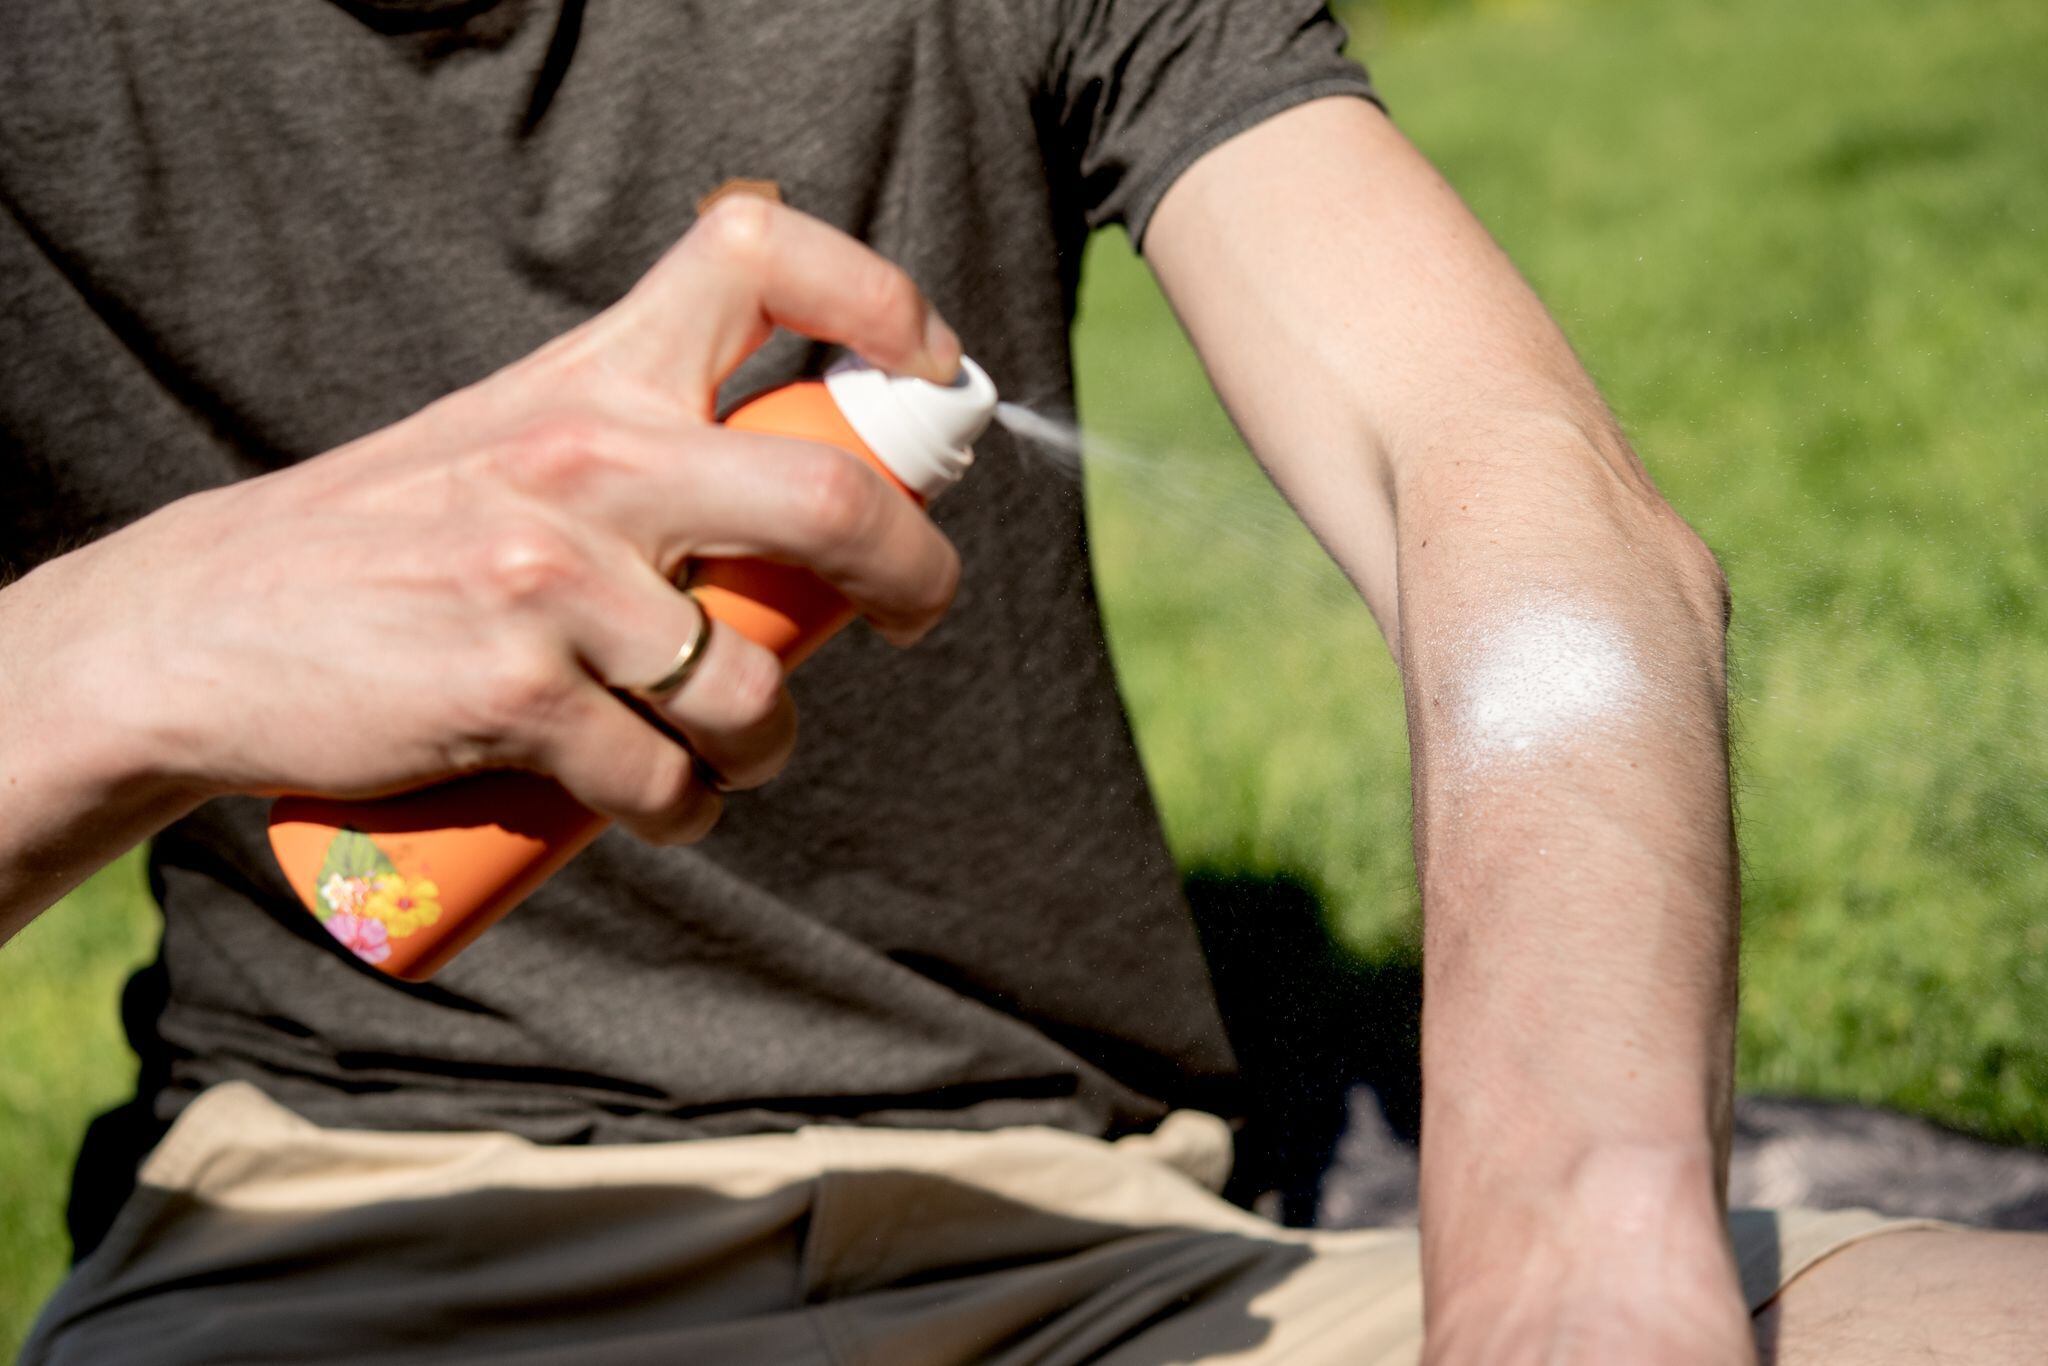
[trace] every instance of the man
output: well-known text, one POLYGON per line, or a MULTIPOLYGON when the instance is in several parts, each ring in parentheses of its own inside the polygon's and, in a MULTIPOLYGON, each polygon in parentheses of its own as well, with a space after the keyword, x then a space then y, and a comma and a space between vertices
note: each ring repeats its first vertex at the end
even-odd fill
POLYGON ((1482 231, 1381 114, 1319 5, 1271 0, 651 6, 302 0, 191 13, 137 3, 12 14, 7 39, 4 412, 17 581, 0 596, 0 898, 10 929, 144 836, 167 938, 128 1011, 145 1069, 136 1105, 87 1144, 73 1210, 83 1261, 40 1325, 29 1360, 1406 1360, 1448 1361, 1746 1361, 1756 1340, 1784 1359, 2015 1359, 2036 1340, 2020 1292, 2048 1268, 2035 1242, 1788 1212, 1723 1222, 1735 897, 1722 722, 1722 581, 1711 557, 1654 491, 1550 321, 1482 231), (975 476, 928 521, 842 456, 710 426, 733 398, 816 368, 818 340, 942 381, 966 344, 1011 396, 1059 404, 1070 387, 1064 338, 1086 232, 1120 221, 1149 257, 1255 452, 1358 585, 1402 660, 1413 736, 1429 994, 1422 1232, 1309 1237, 1270 1228, 1215 1201, 1230 1061, 1123 723, 1091 606, 1077 497, 991 436, 975 476), (294 903, 262 845, 262 792, 374 793, 508 764, 541 770, 623 825, 427 988, 396 986, 341 952, 294 903), (664 671, 692 618, 668 584, 695 554, 789 558, 829 578, 907 655, 852 635, 783 687, 770 659, 729 633, 652 718, 624 696, 664 671), (694 222, 693 204, 732 176, 775 180, 793 207, 734 196, 694 222))

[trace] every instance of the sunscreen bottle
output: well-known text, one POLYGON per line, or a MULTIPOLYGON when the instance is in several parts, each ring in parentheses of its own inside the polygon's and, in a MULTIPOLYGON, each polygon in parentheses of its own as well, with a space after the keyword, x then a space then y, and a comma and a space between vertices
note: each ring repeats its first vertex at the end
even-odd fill
MULTIPOLYGON (((378 970, 414 982, 428 979, 597 837, 608 823, 547 777, 524 771, 489 771, 384 799, 357 802, 295 794, 276 801, 268 825, 272 849, 294 893, 336 939, 378 970)), ((951 386, 893 376, 851 358, 833 367, 822 381, 801 381, 758 396, 728 415, 726 426, 830 444, 867 462, 907 497, 924 505, 962 477, 973 459, 969 448, 993 415, 997 396, 988 376, 969 359, 951 386)), ((695 561, 687 583, 716 628, 734 629, 777 654, 787 671, 851 621, 855 610, 835 589, 803 568, 749 557, 695 561)))

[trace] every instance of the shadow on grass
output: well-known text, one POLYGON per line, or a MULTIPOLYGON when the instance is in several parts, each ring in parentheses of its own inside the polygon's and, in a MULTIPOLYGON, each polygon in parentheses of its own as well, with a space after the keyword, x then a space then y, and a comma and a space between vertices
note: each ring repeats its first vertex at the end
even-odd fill
POLYGON ((1341 950, 1326 930, 1321 899, 1307 880, 1294 874, 1199 868, 1183 880, 1229 1036, 1243 1072, 1247 1121, 1238 1138, 1238 1164, 1225 1194, 1294 1227, 1315 1224, 1322 1184, 1349 1124, 1356 1088, 1370 1087, 1396 1140, 1413 1146, 1420 1131, 1420 951, 1405 945, 1375 959, 1360 959, 1341 950))

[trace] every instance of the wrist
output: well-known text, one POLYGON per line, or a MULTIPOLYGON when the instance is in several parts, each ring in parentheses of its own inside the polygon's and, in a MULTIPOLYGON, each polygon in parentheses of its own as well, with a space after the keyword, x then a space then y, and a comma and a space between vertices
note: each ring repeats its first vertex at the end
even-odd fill
POLYGON ((1422 1196, 1423 1271, 1433 1314, 1467 1296, 1488 1300, 1503 1283, 1525 1283, 1531 1275, 1569 1279, 1573 1266, 1620 1257, 1646 1278, 1719 1278, 1733 1267, 1727 1245, 1716 1146, 1703 1131, 1693 1138, 1597 1139, 1570 1148, 1535 1151, 1514 1143, 1502 1144, 1495 1158, 1475 1163, 1425 1151, 1422 1196))
POLYGON ((95 639, 101 629, 90 598, 77 598, 78 566, 67 557, 38 569, 0 593, 0 757, 0 943, 100 867, 196 805, 201 796, 172 782, 116 711, 104 703, 103 662, 95 658, 95 639))
POLYGON ((1715 1186, 1712 1144, 1604 1142, 1587 1147, 1555 1180, 1528 1180, 1488 1192, 1494 1202, 1483 1211, 1467 1205, 1455 1234, 1447 1237, 1440 1222, 1434 1233, 1427 1186, 1423 1219, 1427 1362, 1551 1362, 1563 1352, 1574 1360, 1739 1362, 1754 1360, 1740 1281, 1715 1186))
POLYGON ((139 667, 136 656, 145 653, 146 621, 123 625, 116 614, 134 609, 133 584, 101 583, 101 542, 43 564, 0 593, 0 638, 5 644, 0 683, 10 721, 0 732, 0 766, 18 803, 34 795, 37 806, 60 810, 75 806, 106 813, 163 809, 173 818, 214 794, 176 762, 176 727, 163 723, 163 690, 139 667))

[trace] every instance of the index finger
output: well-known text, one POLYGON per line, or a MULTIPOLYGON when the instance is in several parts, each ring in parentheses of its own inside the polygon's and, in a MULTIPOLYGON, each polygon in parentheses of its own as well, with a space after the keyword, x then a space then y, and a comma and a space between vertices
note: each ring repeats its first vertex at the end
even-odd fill
POLYGON ((959 553, 918 504, 890 486, 871 467, 840 449, 802 440, 723 428, 678 438, 651 429, 619 441, 620 476, 593 480, 574 500, 577 510, 612 529, 638 556, 670 579, 691 559, 757 558, 798 566, 823 579, 880 630, 901 644, 915 639, 936 623, 952 601, 960 576, 959 553))
POLYGON ((716 202, 612 311, 618 363, 663 389, 709 405, 717 387, 778 325, 817 339, 845 345, 884 369, 945 384, 951 382, 961 366, 960 341, 902 269, 847 234, 813 217, 756 195, 731 195, 716 202))

